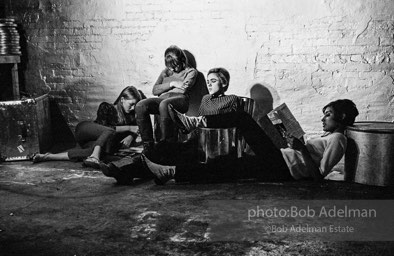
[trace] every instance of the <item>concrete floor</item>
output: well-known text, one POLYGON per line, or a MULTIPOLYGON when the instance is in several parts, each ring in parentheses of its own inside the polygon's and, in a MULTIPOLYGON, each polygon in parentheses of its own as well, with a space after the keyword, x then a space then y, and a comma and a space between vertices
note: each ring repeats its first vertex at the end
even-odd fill
POLYGON ((245 181, 236 183, 191 185, 170 183, 165 186, 156 186, 153 181, 140 181, 130 186, 117 186, 113 179, 105 177, 101 172, 86 168, 82 168, 80 163, 64 162, 50 162, 35 164, 28 162, 0 163, 0 255, 394 255, 394 242, 345 242, 325 241, 312 238, 300 239, 289 237, 283 240, 268 236, 258 241, 212 241, 209 237, 209 218, 207 214, 207 200, 233 199, 238 200, 268 200, 272 202, 284 199, 394 199, 394 187, 378 187, 336 182, 325 182, 318 184, 309 182, 262 183, 245 181))

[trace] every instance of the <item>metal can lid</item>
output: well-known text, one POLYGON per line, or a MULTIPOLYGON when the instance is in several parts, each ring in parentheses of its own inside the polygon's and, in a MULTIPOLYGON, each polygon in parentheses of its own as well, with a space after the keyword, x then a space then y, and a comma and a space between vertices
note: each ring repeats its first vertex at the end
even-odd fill
POLYGON ((394 133, 394 124, 393 122, 373 121, 365 121, 360 122, 355 122, 353 126, 348 126, 347 128, 348 130, 365 132, 378 133, 394 133))

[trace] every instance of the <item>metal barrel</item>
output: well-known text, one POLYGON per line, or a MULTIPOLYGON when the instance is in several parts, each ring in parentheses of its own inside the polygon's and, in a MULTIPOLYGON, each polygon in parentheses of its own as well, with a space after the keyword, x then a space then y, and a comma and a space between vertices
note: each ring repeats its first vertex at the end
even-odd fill
POLYGON ((238 134, 237 128, 233 127, 234 128, 199 128, 198 133, 198 141, 199 163, 207 163, 211 161, 220 157, 228 157, 234 159, 238 158, 242 156, 242 151, 240 137, 238 134))
POLYGON ((352 126, 348 127, 346 131, 346 135, 348 139, 347 149, 345 155, 345 180, 363 184, 379 186, 385 186, 394 185, 394 123, 386 122, 357 122, 352 126))
MULTIPOLYGON (((253 99, 245 97, 240 97, 241 106, 245 112, 252 116, 253 117, 254 112, 255 102, 253 99)), ((244 152, 248 154, 250 150, 243 136, 241 136, 240 141, 242 152, 244 152)))
POLYGON ((252 116, 253 116, 254 111, 254 107, 255 101, 253 99, 245 97, 238 97, 240 98, 241 106, 245 112, 252 116))

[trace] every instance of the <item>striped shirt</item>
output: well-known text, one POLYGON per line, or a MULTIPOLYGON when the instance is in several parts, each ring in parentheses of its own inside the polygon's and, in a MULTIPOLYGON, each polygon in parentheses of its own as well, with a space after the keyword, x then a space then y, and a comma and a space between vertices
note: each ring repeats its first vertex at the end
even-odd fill
POLYGON ((202 99, 199 110, 199 115, 201 116, 212 115, 216 115, 229 113, 239 111, 241 107, 240 101, 237 95, 223 95, 218 97, 216 96, 209 95, 205 95, 202 99))

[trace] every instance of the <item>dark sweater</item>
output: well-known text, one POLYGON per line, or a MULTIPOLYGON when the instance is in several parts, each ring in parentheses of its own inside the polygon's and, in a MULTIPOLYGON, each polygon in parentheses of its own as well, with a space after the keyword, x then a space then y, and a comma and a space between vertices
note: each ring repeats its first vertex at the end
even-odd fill
POLYGON ((202 99, 199 110, 199 115, 201 116, 212 115, 216 115, 229 113, 239 111, 241 107, 240 101, 238 96, 234 95, 224 95, 216 97, 211 95, 205 95, 202 99))

